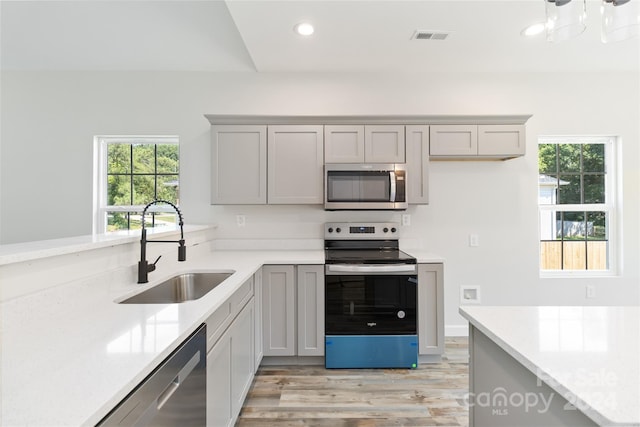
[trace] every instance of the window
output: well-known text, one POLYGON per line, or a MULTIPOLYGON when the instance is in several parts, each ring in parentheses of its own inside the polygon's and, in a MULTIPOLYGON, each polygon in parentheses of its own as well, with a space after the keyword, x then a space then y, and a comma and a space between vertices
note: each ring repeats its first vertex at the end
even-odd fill
POLYGON ((540 268, 542 272, 588 272, 593 275, 613 272, 613 239, 615 227, 614 178, 613 160, 614 138, 608 137, 543 137, 539 139, 538 153, 539 175, 540 250, 540 268))
MULTIPOLYGON (((166 200, 178 206, 179 202, 179 149, 177 137, 152 137, 100 136, 95 138, 96 158, 94 225, 94 233, 101 233, 141 228, 141 212, 148 203, 156 199, 166 200)), ((177 223, 177 215, 169 205, 159 204, 153 206, 144 222, 150 227, 172 226, 177 223)))

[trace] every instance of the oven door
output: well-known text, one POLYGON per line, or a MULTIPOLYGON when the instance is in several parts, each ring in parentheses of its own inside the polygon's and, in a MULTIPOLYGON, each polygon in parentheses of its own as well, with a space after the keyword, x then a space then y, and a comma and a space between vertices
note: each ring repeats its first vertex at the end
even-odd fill
POLYGON ((355 264, 327 264, 325 270, 325 335, 415 335, 417 330, 417 269, 415 264, 383 264, 377 265, 355 264))

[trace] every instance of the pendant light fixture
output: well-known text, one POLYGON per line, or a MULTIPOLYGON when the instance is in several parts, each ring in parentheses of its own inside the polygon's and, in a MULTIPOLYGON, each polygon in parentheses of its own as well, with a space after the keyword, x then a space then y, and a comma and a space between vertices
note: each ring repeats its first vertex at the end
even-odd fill
POLYGON ((559 42, 569 40, 579 35, 585 31, 586 27, 586 0, 545 0, 546 10, 546 24, 547 40, 553 42, 559 42))
POLYGON ((605 43, 620 41, 638 36, 640 24, 640 13, 639 0, 603 0, 602 7, 602 21, 601 40, 605 43))

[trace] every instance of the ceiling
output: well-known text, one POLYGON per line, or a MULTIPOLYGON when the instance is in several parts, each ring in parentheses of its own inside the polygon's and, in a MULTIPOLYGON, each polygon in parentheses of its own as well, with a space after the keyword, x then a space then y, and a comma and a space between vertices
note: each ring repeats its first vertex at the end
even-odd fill
POLYGON ((15 1, 1 0, 0 5, 0 65, 3 70, 180 70, 235 72, 426 72, 569 71, 640 71, 640 42, 636 39, 604 45, 600 40, 600 0, 587 0, 587 30, 577 38, 558 44, 546 42, 543 35, 525 39, 520 33, 527 25, 544 20, 545 8, 543 0, 505 0, 495 1, 473 0, 394 0, 380 1, 358 0, 217 0, 191 1, 141 0, 15 1), (315 35, 305 38, 294 34, 293 26, 302 21, 311 21, 316 27, 315 35), (415 30, 448 32, 446 40, 413 40, 415 30))

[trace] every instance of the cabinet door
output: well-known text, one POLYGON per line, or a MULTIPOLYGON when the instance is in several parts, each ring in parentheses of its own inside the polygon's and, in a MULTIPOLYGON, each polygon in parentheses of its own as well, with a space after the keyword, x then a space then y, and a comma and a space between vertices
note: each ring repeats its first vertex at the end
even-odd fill
POLYGON ((428 204, 429 182, 429 126, 423 125, 415 125, 413 126, 406 126, 406 156, 407 160, 406 165, 407 169, 408 189, 408 202, 411 204, 428 204))
POLYGON ((478 152, 478 125, 430 125, 430 156, 476 156, 478 152))
POLYGON ((282 126, 268 126, 268 204, 323 204, 323 166, 324 162, 323 147, 323 127, 308 125, 280 125, 282 126))
POLYGON ((294 266, 270 265, 262 268, 263 313, 263 348, 264 356, 292 356, 296 354, 295 331, 295 315, 296 307, 294 266))
POLYGON ((418 330, 419 354, 443 354, 444 350, 444 289, 443 264, 439 263, 432 264, 419 264, 418 269, 418 330))
POLYGON ((267 200, 266 195, 267 147, 266 126, 238 125, 212 125, 211 174, 211 190, 212 204, 265 204, 267 200))
POLYGON ((361 163, 365 161, 364 146, 364 126, 358 125, 326 125, 324 128, 324 139, 325 163, 361 163))
POLYGON ((324 356, 325 337, 324 332, 324 265, 302 265, 297 267, 297 299, 298 303, 297 318, 297 354, 300 356, 324 356))
POLYGON ((253 330, 254 324, 254 301, 252 298, 236 318, 230 327, 231 343, 231 401, 232 415, 235 420, 239 414, 246 396, 253 380, 254 368, 253 341, 254 342, 253 330))
POLYGON ((365 162, 370 163, 405 163, 405 128, 401 125, 367 125, 365 128, 365 162))
POLYGON ((262 306, 263 296, 262 289, 262 270, 258 270, 253 276, 254 282, 254 302, 255 300, 254 309, 254 373, 257 372, 263 357, 263 331, 262 306))
POLYGON ((478 125, 478 155, 483 156, 521 156, 525 154, 525 125, 478 125))
POLYGON ((231 398, 231 339, 229 331, 226 331, 207 355, 207 390, 206 394, 207 402, 207 426, 214 427, 231 426, 233 420, 231 398))

